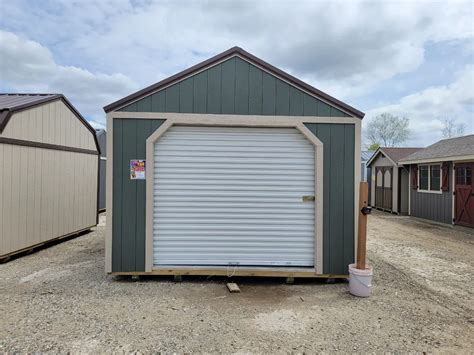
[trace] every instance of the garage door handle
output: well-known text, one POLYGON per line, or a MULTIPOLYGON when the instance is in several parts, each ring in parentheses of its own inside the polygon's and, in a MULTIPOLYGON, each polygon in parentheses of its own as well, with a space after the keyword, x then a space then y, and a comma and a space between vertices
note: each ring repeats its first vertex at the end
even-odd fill
POLYGON ((302 198, 303 202, 310 202, 315 201, 315 196, 313 195, 306 195, 308 196, 303 196, 302 198))

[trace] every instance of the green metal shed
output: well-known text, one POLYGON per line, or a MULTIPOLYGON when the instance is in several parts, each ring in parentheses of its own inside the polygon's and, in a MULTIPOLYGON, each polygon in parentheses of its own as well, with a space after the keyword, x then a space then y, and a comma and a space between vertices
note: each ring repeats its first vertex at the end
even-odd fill
POLYGON ((363 113, 267 63, 238 47, 234 47, 186 70, 106 106, 108 139, 107 182, 107 203, 106 272, 127 275, 155 274, 160 275, 248 275, 302 277, 347 277, 349 264, 354 262, 357 234, 358 187, 360 174, 360 136, 363 113))

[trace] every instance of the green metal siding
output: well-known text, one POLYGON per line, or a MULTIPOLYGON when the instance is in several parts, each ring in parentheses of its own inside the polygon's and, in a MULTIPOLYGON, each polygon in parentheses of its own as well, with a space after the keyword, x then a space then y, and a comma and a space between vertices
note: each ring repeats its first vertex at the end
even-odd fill
POLYGON ((198 113, 253 115, 284 115, 299 116, 304 115, 334 117, 348 117, 349 115, 309 95, 238 57, 233 57, 217 65, 127 106, 119 110, 127 112, 165 112, 198 113))
POLYGON ((150 134, 158 128, 165 120, 158 120, 114 119, 113 136, 113 216, 112 227, 113 231, 112 250, 112 272, 145 271, 145 220, 146 216, 145 209, 146 189, 145 180, 130 180, 129 164, 131 159, 146 159, 146 140, 150 134))
POLYGON ((324 166, 323 179, 324 194, 323 199, 324 210, 323 215, 323 254, 324 258, 323 273, 340 274, 348 274, 347 266, 354 261, 354 168, 355 128, 353 124, 322 124, 306 123, 307 128, 322 141, 324 152, 323 162, 324 166))
MULTIPOLYGON (((113 214, 112 270, 116 272, 137 271, 144 271, 145 263, 145 207, 146 193, 144 180, 129 180, 129 163, 131 159, 145 159, 146 138, 164 122, 164 120, 114 119, 113 140, 114 153, 113 158, 113 179, 114 183, 113 214)), ((347 274, 347 265, 354 261, 354 151, 355 129, 353 124, 321 124, 309 123, 305 125, 324 143, 324 168, 323 177, 324 181, 323 248, 324 261, 323 272, 334 274, 347 274)))

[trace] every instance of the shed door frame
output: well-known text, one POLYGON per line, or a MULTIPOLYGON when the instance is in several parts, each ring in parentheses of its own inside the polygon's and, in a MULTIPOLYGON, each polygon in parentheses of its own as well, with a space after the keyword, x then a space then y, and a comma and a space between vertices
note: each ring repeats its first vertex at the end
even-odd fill
POLYGON ((383 166, 379 167, 375 167, 375 207, 388 211, 393 211, 393 193, 394 189, 393 184, 393 167, 388 167, 383 166), (390 173, 390 187, 386 187, 386 173, 390 173), (381 180, 381 184, 379 187, 378 183, 379 179, 378 175, 379 171, 382 175, 381 180), (387 205, 387 197, 389 197, 390 205, 387 205))
POLYGON ((453 173, 454 177, 453 181, 454 201, 453 209, 454 211, 453 223, 464 226, 474 228, 474 210, 468 208, 473 205, 472 200, 474 197, 474 178, 473 174, 474 168, 474 162, 466 162, 464 163, 457 163, 453 169, 453 173), (464 180, 462 183, 459 174, 460 170, 465 168, 464 173, 465 174, 469 171, 469 180, 464 174, 464 180))
POLYGON ((258 118, 234 119, 230 117, 211 115, 199 115, 202 117, 196 118, 187 118, 181 117, 169 118, 158 128, 154 131, 146 141, 146 158, 147 162, 146 175, 146 232, 145 271, 150 272, 154 270, 153 261, 153 208, 154 210, 153 198, 148 198, 148 196, 152 196, 154 184, 154 144, 168 129, 174 125, 205 126, 250 127, 294 128, 295 128, 315 147, 315 244, 315 261, 314 272, 318 274, 323 274, 323 160, 323 143, 301 122, 294 120, 284 120, 272 118, 258 118))

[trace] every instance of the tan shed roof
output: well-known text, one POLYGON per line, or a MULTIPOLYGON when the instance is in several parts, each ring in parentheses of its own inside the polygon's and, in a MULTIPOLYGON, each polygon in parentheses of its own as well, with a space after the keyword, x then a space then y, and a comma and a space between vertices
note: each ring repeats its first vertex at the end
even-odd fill
POLYGON ((441 140, 433 144, 422 150, 415 152, 401 160, 403 162, 410 162, 428 160, 449 158, 454 159, 458 157, 474 156, 474 134, 465 136, 441 140))

